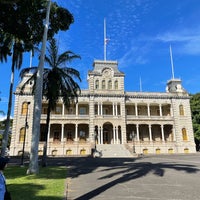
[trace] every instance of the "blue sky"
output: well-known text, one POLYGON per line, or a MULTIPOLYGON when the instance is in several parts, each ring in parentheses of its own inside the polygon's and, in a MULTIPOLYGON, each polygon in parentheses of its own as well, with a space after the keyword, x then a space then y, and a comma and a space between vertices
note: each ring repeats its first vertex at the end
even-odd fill
MULTIPOLYGON (((75 20, 67 32, 61 32, 57 35, 60 51, 70 50, 81 56, 81 60, 77 60, 69 65, 80 71, 82 80, 80 84, 82 89, 87 89, 87 71, 92 69, 94 59, 103 60, 104 56, 103 43, 104 45, 104 18, 106 18, 106 25, 107 37, 110 41, 107 45, 107 60, 113 60, 118 61, 119 69, 125 73, 125 91, 140 91, 140 80, 141 78, 142 91, 159 92, 165 92, 166 83, 172 76, 169 46, 172 45, 175 78, 180 78, 185 89, 192 94, 200 92, 200 75, 199 71, 200 59, 200 4, 199 0, 118 0, 57 0, 58 5, 65 7, 73 14, 75 20)), ((0 83, 1 98, 0 109, 7 112, 7 105, 8 99, 11 62, 0 64, 0 72, 1 76, 0 83)), ((29 54, 25 55, 23 64, 23 68, 29 66, 29 54)), ((36 56, 33 60, 33 65, 38 66, 38 60, 36 56)), ((15 86, 19 82, 18 73, 16 73, 15 86)))

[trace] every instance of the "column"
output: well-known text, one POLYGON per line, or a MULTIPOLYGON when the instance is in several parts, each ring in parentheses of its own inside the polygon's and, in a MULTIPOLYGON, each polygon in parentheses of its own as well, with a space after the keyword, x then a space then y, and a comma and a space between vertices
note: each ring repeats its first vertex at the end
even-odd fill
POLYGON ((150 105, 148 103, 147 106, 148 115, 150 118, 150 105))
POLYGON ((138 116, 138 110, 137 103, 135 103, 135 115, 138 116))
POLYGON ((101 140, 101 144, 103 144, 103 130, 101 126, 100 129, 100 135, 101 139, 99 140, 101 140))
POLYGON ((137 141, 139 141, 139 126, 140 125, 136 124, 136 131, 137 137, 137 141))
POLYGON ((116 116, 118 116, 118 104, 116 102, 115 106, 116 110, 116 116))
POLYGON ((64 124, 61 124, 61 142, 65 141, 64 140, 64 124))
POLYGON ((162 105, 160 103, 159 106, 160 116, 162 116, 162 105))
POLYGON ((101 103, 100 107, 101 106, 100 116, 101 115, 103 115, 103 104, 101 103))
POLYGON ((78 114, 78 103, 76 103, 76 117, 78 114))
POLYGON ((164 128, 162 123, 161 128, 162 139, 163 143, 165 141, 164 134, 164 128))
POLYGON ((149 131, 150 143, 152 140, 152 134, 151 129, 151 125, 149 125, 149 131))
POLYGON ((116 142, 116 136, 115 138, 116 134, 116 127, 113 126, 113 144, 117 143, 116 142))
POLYGON ((63 102, 62 107, 62 114, 64 117, 65 106, 63 102))
POLYGON ((117 144, 119 144, 119 135, 118 126, 116 129, 116 132, 117 144))
POLYGON ((76 124, 75 127, 75 141, 78 141, 78 124, 76 124))
POLYGON ((112 105, 113 107, 113 117, 115 114, 115 105, 114 101, 112 105))

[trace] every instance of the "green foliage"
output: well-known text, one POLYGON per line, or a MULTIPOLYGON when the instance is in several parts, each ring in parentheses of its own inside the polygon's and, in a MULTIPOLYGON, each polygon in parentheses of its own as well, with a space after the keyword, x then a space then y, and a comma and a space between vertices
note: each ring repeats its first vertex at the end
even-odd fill
POLYGON ((200 140, 200 93, 196 93, 198 94, 191 95, 190 104, 191 105, 192 119, 193 126, 195 139, 200 140))
MULTIPOLYGON (((81 57, 70 51, 66 51, 58 55, 58 46, 56 45, 56 41, 54 38, 49 42, 49 46, 47 48, 47 53, 45 57, 45 61, 49 67, 45 67, 43 71, 43 91, 42 95, 47 99, 48 103, 47 113, 46 124, 44 139, 45 140, 43 153, 42 166, 46 166, 45 161, 46 154, 48 129, 50 121, 50 112, 56 108, 56 104, 61 97, 66 107, 71 103, 78 100, 78 95, 81 91, 79 86, 75 79, 81 81, 80 74, 75 68, 67 67, 67 63, 71 62, 74 58, 79 58, 81 57)), ((22 70, 20 75, 22 79, 26 73, 32 73, 32 76, 22 85, 21 92, 23 93, 25 87, 30 81, 34 80, 33 91, 33 95, 36 87, 36 81, 37 68, 33 67, 29 67, 31 68, 26 68, 22 70)))
POLYGON ((66 167, 59 166, 53 167, 42 168, 40 169, 40 173, 37 175, 25 175, 28 167, 9 166, 9 164, 7 168, 6 168, 4 173, 7 181, 7 186, 12 195, 12 199, 17 200, 50 200, 48 199, 55 200, 62 200, 64 195, 65 184, 66 174, 66 167))
MULTIPOLYGON (((0 130, 5 130, 6 122, 6 120, 2 120, 4 121, 0 121, 0 130)), ((7 147, 8 146, 9 147, 10 146, 11 138, 11 134, 9 134, 8 143, 7 147)), ((1 148, 3 135, 1 133, 0 136, 0 150, 1 148)), ((12 129, 13 119, 11 119, 10 122, 10 129, 12 129)))
MULTIPOLYGON (((2 121, 0 121, 0 130, 5 130, 6 123, 6 119, 2 121)), ((12 129, 13 119, 10 119, 10 129, 12 129)))
MULTIPOLYGON (((22 52, 30 51, 33 47, 38 45, 42 41, 44 26, 44 22, 46 15, 47 0, 24 0, 22 1, 10 1, 9 3, 5 1, 0 1, 0 61, 7 61, 7 56, 14 54, 12 46, 13 46, 13 39, 18 46, 18 52, 22 52)), ((66 9, 58 6, 56 3, 52 3, 51 7, 50 20, 48 34, 49 39, 53 37, 59 30, 63 31, 69 29, 70 24, 74 21, 72 14, 66 9)))

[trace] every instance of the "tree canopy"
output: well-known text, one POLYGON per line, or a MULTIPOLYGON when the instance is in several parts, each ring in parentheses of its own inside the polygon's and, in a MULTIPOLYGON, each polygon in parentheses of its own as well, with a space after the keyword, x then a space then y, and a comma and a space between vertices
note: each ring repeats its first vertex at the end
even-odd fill
MULTIPOLYGON (((46 14, 47 0, 34 0, 12 1, 5 1, 1 0, 0 3, 0 61, 7 60, 7 56, 12 56, 12 40, 14 38, 24 42, 21 50, 23 52, 30 51, 33 47, 37 45, 42 41, 44 22, 46 14)), ((53 37, 60 30, 64 31, 70 28, 69 27, 74 21, 73 15, 66 9, 62 7, 59 7, 55 2, 51 4, 51 9, 49 25, 48 34, 48 39, 53 37)))
POLYGON ((200 93, 196 93, 198 94, 191 95, 191 101, 190 99, 191 108, 192 116, 192 120, 194 132, 195 139, 200 140, 200 93))
POLYGON ((5 131, 3 135, 1 154, 3 156, 5 151, 5 147, 7 146, 10 117, 12 105, 12 101, 14 78, 14 74, 15 68, 20 69, 22 65, 23 57, 23 53, 27 51, 33 50, 42 40, 43 36, 43 31, 48 29, 48 38, 45 37, 45 44, 47 39, 53 38, 54 35, 60 30, 67 30, 71 24, 74 20, 72 15, 67 9, 60 7, 55 3, 51 3, 51 1, 43 0, 25 0, 21 1, 15 0, 11 1, 0 0, 0 61, 2 62, 7 61, 8 56, 12 56, 11 79, 10 85, 8 106, 7 117, 7 122, 5 131), (49 11, 48 12, 48 24, 46 22, 47 6, 49 11))

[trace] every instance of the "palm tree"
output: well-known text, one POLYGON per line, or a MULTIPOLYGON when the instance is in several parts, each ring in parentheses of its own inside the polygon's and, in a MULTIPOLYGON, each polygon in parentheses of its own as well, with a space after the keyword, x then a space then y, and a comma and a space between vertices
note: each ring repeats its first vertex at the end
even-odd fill
MULTIPOLYGON (((13 88, 15 69, 21 69, 22 63, 23 53, 32 50, 36 46, 42 41, 43 29, 46 10, 47 0, 31 0, 29 1, 0 1, 0 62, 7 62, 8 57, 12 56, 11 77, 7 115, 7 121, 5 131, 3 135, 2 147, 1 156, 4 156, 8 141, 8 137, 10 124, 10 118, 12 107, 12 102, 13 88)), ((48 38, 52 38, 59 30, 67 30, 73 21, 73 17, 71 13, 66 9, 58 6, 56 3, 52 3, 51 9, 50 22, 50 29, 48 32, 48 38)))
MULTIPOLYGON (((12 97, 13 91, 14 79, 15 69, 20 69, 21 65, 22 65, 23 55, 24 49, 22 41, 17 39, 18 38, 12 38, 12 43, 10 39, 10 45, 14 46, 13 47, 12 53, 13 51, 12 59, 11 72, 11 76, 9 92, 9 97, 7 114, 5 130, 3 136, 2 143, 1 156, 4 156, 8 143, 9 132, 10 126, 10 120, 12 105, 12 97)), ((5 55, 4 58, 5 60, 5 55)))
MULTIPOLYGON (((78 95, 81 91, 79 86, 74 78, 81 81, 79 72, 73 68, 65 66, 66 64, 77 58, 81 57, 70 51, 66 51, 60 55, 58 52, 58 47, 56 44, 56 39, 51 39, 49 47, 47 47, 47 56, 45 56, 45 61, 48 65, 48 68, 44 68, 43 75, 43 95, 48 102, 47 114, 45 132, 45 140, 44 144, 43 153, 42 166, 46 166, 47 145, 48 127, 49 129, 50 117, 51 111, 56 108, 56 104, 61 97, 65 106, 69 106, 71 102, 76 102, 78 99, 78 95)), ((22 93, 28 81, 35 79, 37 71, 36 66, 31 68, 27 68, 22 70, 20 74, 21 78, 27 73, 33 72, 31 77, 27 80, 21 89, 22 93)), ((35 84, 33 87, 33 94, 35 90, 35 84)))

